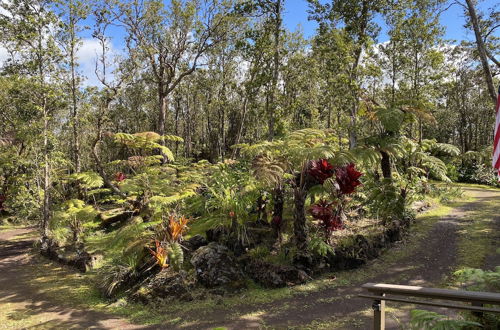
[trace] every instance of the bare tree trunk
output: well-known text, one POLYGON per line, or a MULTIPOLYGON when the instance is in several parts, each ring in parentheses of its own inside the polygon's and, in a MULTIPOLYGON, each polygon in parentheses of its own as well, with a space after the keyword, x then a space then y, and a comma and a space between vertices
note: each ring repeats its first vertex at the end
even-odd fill
POLYGON ((474 5, 472 0, 466 0, 468 10, 474 32, 476 41, 477 47, 478 52, 482 66, 489 94, 493 101, 493 103, 496 103, 497 97, 493 81, 490 67, 488 61, 487 51, 482 37, 480 29, 479 22, 474 5))
POLYGON ((269 126, 268 139, 273 141, 275 133, 275 125, 276 99, 276 92, 278 87, 279 71, 280 65, 279 61, 280 55, 280 40, 282 20, 281 12, 282 12, 282 0, 276 0, 274 7, 275 22, 274 29, 274 43, 273 66, 273 71, 272 84, 270 93, 269 98, 269 105, 270 109, 269 114, 269 126))
MULTIPOLYGON (((158 129, 158 134, 162 136, 166 135, 166 117, 168 109, 168 94, 166 93, 164 84, 161 80, 158 84, 158 98, 159 106, 158 129)), ((164 153, 160 151, 160 155, 163 157, 162 162, 164 165, 168 161, 167 157, 164 153)), ((166 142, 163 139, 158 142, 164 146, 166 142)))
MULTIPOLYGON (((75 55, 76 37, 74 29, 75 29, 75 24, 73 20, 73 15, 74 14, 70 13, 72 26, 70 44, 70 56, 71 78, 71 85, 72 107, 72 117, 73 139, 73 152, 75 171, 77 173, 81 171, 80 148, 79 133, 79 117, 77 99, 77 87, 78 89, 76 78, 76 66, 75 55)), ((70 10, 73 10, 72 3, 70 6, 70 10)))
MULTIPOLYGON (((176 98, 175 111, 174 128, 174 132, 176 136, 179 136, 179 116, 181 105, 181 98, 179 97, 176 98)), ((177 140, 175 143, 175 154, 177 158, 178 153, 178 149, 179 143, 177 140)))
POLYGON ((294 214, 294 237, 296 246, 299 250, 304 251, 307 249, 307 245, 308 231, 306 218, 305 211, 305 202, 307 194, 300 186, 294 188, 294 207, 295 205, 294 214))
MULTIPOLYGON (((239 127, 236 139, 235 144, 239 144, 241 140, 245 120, 247 111, 248 98, 245 96, 243 103, 243 109, 239 127)), ((235 147, 233 150, 232 156, 233 160, 235 158, 237 153, 237 149, 235 147)))
POLYGON ((351 109, 350 119, 349 138, 349 148, 352 149, 356 147, 357 143, 357 114, 358 106, 357 93, 353 93, 354 100, 351 109))
POLYGON ((158 97, 159 107, 158 128, 158 134, 163 135, 161 136, 165 135, 165 131, 166 115, 168 108, 168 104, 167 95, 165 95, 164 87, 163 83, 159 83, 158 86, 158 97))
POLYGON ((49 132, 48 133, 49 128, 47 108, 46 99, 44 95, 43 100, 43 105, 44 125, 43 134, 44 156, 44 174, 43 189, 44 195, 43 202, 43 206, 42 231, 42 238, 44 239, 48 238, 49 229, 50 207, 50 172, 48 136, 49 132))

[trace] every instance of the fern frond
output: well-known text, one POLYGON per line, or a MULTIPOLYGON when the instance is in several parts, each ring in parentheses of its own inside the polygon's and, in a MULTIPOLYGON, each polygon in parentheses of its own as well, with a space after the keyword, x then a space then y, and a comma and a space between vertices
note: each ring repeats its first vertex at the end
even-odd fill
POLYGON ((381 158, 381 156, 380 152, 373 147, 369 146, 370 147, 359 147, 353 150, 353 153, 357 160, 357 161, 362 163, 369 167, 379 163, 381 158))
POLYGON ((452 156, 458 156, 460 153, 460 149, 456 146, 450 144, 442 143, 436 143, 432 151, 434 153, 440 153, 452 156))
POLYGON ((396 132, 400 130, 404 121, 405 115, 403 111, 399 109, 395 108, 386 108, 382 107, 377 110, 376 115, 378 119, 381 123, 385 130, 389 132, 396 132))
POLYGON ((285 166, 283 162, 275 159, 272 157, 263 155, 255 157, 252 166, 253 175, 260 180, 264 182, 269 182, 275 184, 281 181, 285 172, 285 166))
POLYGON ((125 133, 116 133, 113 135, 115 142, 123 144, 131 148, 152 150, 153 149, 159 149, 166 156, 168 160, 172 161, 174 160, 174 156, 171 150, 167 147, 160 144, 159 141, 165 140, 179 142, 183 142, 182 138, 177 136, 171 135, 160 136, 160 135, 154 132, 141 132, 133 134, 125 133))
POLYGON ((80 182, 83 187, 88 189, 99 188, 104 184, 103 178, 97 173, 88 171, 90 172, 85 172, 75 173, 68 176, 69 179, 74 180, 80 182))

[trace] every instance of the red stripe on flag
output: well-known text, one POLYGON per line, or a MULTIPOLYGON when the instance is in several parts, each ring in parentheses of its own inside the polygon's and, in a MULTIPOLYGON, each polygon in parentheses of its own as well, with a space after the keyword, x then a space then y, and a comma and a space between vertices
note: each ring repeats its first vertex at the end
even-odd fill
POLYGON ((500 182, 500 156, 498 156, 498 154, 500 146, 500 86, 499 88, 497 100, 496 107, 495 106, 496 111, 494 137, 493 154, 493 158, 497 155, 497 159, 493 159, 493 163, 494 161, 493 167, 498 170, 498 177, 500 182))

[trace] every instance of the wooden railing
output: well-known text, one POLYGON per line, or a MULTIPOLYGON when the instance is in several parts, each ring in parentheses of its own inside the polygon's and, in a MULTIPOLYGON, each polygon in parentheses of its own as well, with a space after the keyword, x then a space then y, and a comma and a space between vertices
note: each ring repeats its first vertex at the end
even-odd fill
POLYGON ((413 286, 368 283, 361 286, 370 293, 359 295, 360 297, 372 299, 373 303, 372 307, 374 311, 373 329, 378 330, 385 329, 385 302, 390 301, 421 305, 450 308, 455 309, 469 310, 478 313, 487 312, 500 313, 500 309, 482 307, 485 305, 500 305, 500 294, 496 293, 440 289, 428 288, 413 286), (469 304, 456 304, 445 301, 457 301, 469 304), (429 299, 427 300, 414 300, 415 297, 429 299))

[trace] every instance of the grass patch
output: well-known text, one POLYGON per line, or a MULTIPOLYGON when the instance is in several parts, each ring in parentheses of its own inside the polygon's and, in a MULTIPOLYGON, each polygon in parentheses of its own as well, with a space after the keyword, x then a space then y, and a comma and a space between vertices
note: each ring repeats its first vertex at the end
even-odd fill
POLYGON ((0 220, 0 232, 10 230, 16 229, 16 228, 20 226, 12 224, 11 224, 7 222, 3 223, 0 220))
MULTIPOLYGON (((495 219, 498 215, 499 200, 500 195, 495 197, 487 198, 476 197, 477 201, 481 201, 481 207, 468 212, 467 216, 460 224, 458 248, 458 263, 457 270, 468 268, 482 268, 488 255, 497 253, 497 249, 492 245, 496 232, 495 223, 495 219)), ((488 189, 499 193, 500 189, 488 189)), ((466 185, 469 187, 475 188, 476 185, 466 185)))

